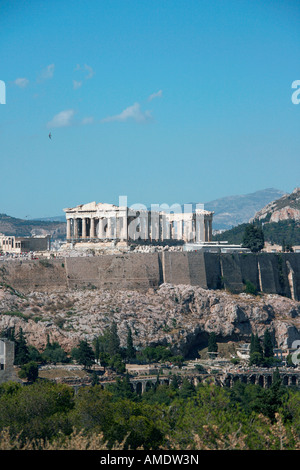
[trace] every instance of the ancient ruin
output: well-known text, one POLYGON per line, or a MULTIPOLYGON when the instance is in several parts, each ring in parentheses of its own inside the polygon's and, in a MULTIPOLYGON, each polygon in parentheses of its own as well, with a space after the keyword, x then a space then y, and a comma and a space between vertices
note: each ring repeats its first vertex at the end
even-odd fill
POLYGON ((159 206, 149 210, 142 208, 129 208, 120 197, 121 205, 117 206, 112 204, 92 202, 65 209, 67 224, 67 241, 75 243, 83 241, 112 242, 127 244, 132 242, 169 244, 179 242, 210 242, 212 238, 212 226, 213 212, 204 210, 203 205, 199 204, 195 211, 182 211, 180 204, 162 211, 159 206))

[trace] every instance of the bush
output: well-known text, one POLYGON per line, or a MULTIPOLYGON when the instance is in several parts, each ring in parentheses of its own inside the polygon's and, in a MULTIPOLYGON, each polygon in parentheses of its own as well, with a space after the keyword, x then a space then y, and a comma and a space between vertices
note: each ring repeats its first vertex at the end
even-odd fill
POLYGON ((256 295, 257 295, 258 291, 256 287, 252 282, 247 280, 245 284, 245 291, 247 294, 256 295))
POLYGON ((34 382, 37 380, 38 376, 38 366, 36 362, 31 361, 29 363, 22 365, 21 369, 18 374, 20 378, 25 379, 26 379, 30 382, 34 382))

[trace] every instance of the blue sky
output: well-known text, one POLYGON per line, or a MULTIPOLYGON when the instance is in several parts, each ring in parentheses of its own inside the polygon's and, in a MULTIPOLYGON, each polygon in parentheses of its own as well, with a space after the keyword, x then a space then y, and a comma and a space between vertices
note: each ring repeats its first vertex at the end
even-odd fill
POLYGON ((63 208, 93 201, 118 204, 119 195, 127 195, 129 205, 134 204, 205 202, 229 195, 244 194, 271 187, 289 192, 299 185, 300 123, 300 106, 292 103, 292 82, 300 79, 300 1, 212 0, 78 0, 26 1, 0 0, 0 79, 6 84, 6 104, 0 104, 0 157, 1 165, 0 212, 24 219, 60 215, 63 208))

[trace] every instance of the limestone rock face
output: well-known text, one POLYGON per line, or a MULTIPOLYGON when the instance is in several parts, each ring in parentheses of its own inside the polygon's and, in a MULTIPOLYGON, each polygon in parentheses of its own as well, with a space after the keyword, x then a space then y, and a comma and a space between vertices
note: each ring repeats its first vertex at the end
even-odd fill
POLYGON ((290 194, 283 195, 282 197, 268 204, 263 208, 255 214, 255 215, 250 221, 275 222, 286 220, 291 220, 300 221, 300 188, 295 188, 293 192, 290 194))
POLYGON ((286 348, 291 347, 293 340, 300 340, 300 302, 277 295, 252 296, 244 293, 239 295, 231 294, 223 290, 208 290, 194 286, 162 284, 157 290, 151 289, 147 292, 123 290, 117 291, 94 289, 74 290, 58 293, 32 292, 24 296, 8 288, 0 287, 0 334, 14 327, 16 332, 21 327, 29 343, 42 351, 46 346, 48 334, 51 342, 57 341, 68 353, 82 339, 92 340, 103 333, 114 320, 117 324, 121 345, 126 347, 127 333, 127 326, 131 327, 134 344, 138 349, 148 345, 169 344, 175 353, 186 354, 195 348, 200 348, 206 344, 209 333, 214 332, 221 341, 249 341, 252 333, 262 336, 268 327, 277 347, 286 348))

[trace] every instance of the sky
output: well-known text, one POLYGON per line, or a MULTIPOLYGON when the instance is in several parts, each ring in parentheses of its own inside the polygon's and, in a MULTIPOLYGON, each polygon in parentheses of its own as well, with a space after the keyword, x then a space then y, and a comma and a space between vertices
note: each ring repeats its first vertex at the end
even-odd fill
POLYGON ((300 0, 75 0, 16 0, 0 0, 0 127, 0 213, 22 218, 33 218, 63 215, 63 209, 94 201, 118 204, 119 196, 127 196, 128 205, 203 203, 226 196, 251 193, 266 188, 274 188, 289 192, 299 186, 300 166, 300 98, 300 56, 300 0))

